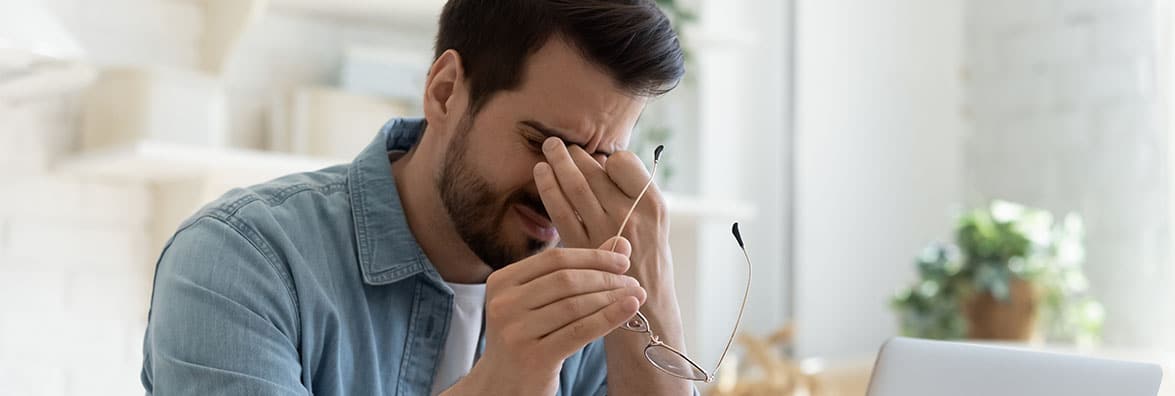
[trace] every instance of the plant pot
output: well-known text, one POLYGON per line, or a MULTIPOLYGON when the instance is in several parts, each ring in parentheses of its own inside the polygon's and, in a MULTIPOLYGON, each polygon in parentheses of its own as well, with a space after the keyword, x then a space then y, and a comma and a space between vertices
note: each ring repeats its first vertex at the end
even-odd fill
POLYGON ((963 313, 967 320, 967 337, 971 339, 1028 341, 1033 337, 1039 316, 1040 294, 1036 286, 1029 282, 1021 279, 1012 279, 1009 285, 1010 295, 1008 301, 1000 301, 989 293, 978 294, 963 303, 963 313))

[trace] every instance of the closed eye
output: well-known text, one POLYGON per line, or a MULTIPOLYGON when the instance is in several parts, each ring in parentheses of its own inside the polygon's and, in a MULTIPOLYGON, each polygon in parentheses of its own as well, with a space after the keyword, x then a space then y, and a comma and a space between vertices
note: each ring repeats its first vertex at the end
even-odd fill
POLYGON ((522 134, 526 144, 530 150, 536 153, 541 153, 543 144, 545 140, 543 136, 539 136, 529 133, 523 132, 522 134))

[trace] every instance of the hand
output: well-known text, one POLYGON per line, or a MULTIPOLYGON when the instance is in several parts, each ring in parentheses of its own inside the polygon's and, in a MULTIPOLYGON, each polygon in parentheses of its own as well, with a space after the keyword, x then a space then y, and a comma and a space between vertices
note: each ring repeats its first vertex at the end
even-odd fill
MULTIPOLYGON (((486 395, 554 394, 563 360, 581 349, 590 342, 609 333, 634 315, 647 296, 634 278, 622 274, 628 269, 631 246, 625 238, 616 238, 617 250, 558 248, 548 250, 508 266, 491 274, 487 280, 486 295, 486 350, 469 374, 447 391, 447 395, 475 394, 486 395)), ((614 243, 611 239, 605 242, 609 248, 614 243)))
MULTIPOLYGON (((607 158, 600 156, 594 158, 579 146, 567 146, 557 138, 548 138, 542 147, 548 162, 535 165, 534 172, 540 196, 565 245, 574 247, 603 245, 604 250, 610 247, 610 242, 602 242, 615 235, 633 203, 651 177, 637 156, 630 152, 618 152, 607 158)), ((684 352, 684 336, 673 283, 672 260, 668 242, 668 214, 663 198, 655 185, 650 185, 621 233, 632 241, 632 266, 627 273, 637 278, 648 293, 647 305, 641 309, 662 341, 684 352)), ((690 383, 657 371, 640 352, 648 342, 647 335, 617 330, 604 337, 608 371, 608 393, 613 394, 688 394, 690 383)))
MULTIPOLYGON (((593 157, 577 145, 567 146, 559 139, 552 137, 544 142, 543 151, 548 162, 536 164, 534 174, 541 199, 558 231, 565 247, 595 247, 615 235, 636 198, 651 177, 638 157, 630 151, 617 152, 609 158, 601 156, 593 157)), ((622 234, 634 245, 632 260, 635 264, 630 273, 651 291, 672 291, 672 267, 669 253, 668 234, 669 223, 667 208, 656 184, 650 186, 626 225, 622 234)))

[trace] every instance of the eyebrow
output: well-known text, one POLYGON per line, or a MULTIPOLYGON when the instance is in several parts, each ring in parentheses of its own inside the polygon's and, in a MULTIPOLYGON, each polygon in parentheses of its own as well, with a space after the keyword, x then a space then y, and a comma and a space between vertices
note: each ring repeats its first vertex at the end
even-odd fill
MULTIPOLYGON (((520 123, 534 129, 547 137, 556 137, 566 142, 579 146, 583 148, 584 144, 568 140, 569 134, 547 126, 538 121, 532 120, 525 120, 520 123)), ((601 151, 597 150, 594 154, 599 154, 607 157, 613 154, 612 152, 601 151)))

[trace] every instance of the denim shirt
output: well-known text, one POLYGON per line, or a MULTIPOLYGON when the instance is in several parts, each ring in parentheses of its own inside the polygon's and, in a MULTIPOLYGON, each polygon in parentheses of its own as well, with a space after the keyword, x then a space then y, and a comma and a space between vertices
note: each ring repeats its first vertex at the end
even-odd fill
MULTIPOLYGON (((449 327, 452 295, 410 231, 390 167, 388 151, 409 149, 422 135, 424 124, 420 119, 394 119, 384 126, 374 141, 349 164, 286 176, 260 185, 232 190, 185 221, 167 244, 157 264, 140 378, 147 394, 182 395, 428 395, 449 327)), ((563 362, 557 395, 601 395, 606 391, 606 366, 602 339, 595 340, 563 362)))

